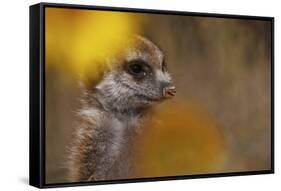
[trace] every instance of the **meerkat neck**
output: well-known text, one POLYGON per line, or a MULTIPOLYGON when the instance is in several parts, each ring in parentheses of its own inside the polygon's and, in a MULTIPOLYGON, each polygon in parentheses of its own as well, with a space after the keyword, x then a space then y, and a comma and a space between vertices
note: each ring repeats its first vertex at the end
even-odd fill
POLYGON ((94 99, 96 103, 96 105, 99 109, 109 113, 120 119, 124 120, 132 118, 143 118, 146 114, 148 112, 149 108, 145 107, 135 107, 134 105, 130 105, 126 103, 120 103, 120 102, 117 97, 117 99, 106 99, 108 98, 104 95, 103 91, 97 90, 96 91, 94 95, 94 99))

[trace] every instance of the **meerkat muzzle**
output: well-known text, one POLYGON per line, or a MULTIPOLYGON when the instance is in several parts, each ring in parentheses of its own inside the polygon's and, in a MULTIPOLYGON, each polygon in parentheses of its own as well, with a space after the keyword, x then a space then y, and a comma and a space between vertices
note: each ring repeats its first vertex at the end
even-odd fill
POLYGON ((171 98, 175 96, 176 92, 176 88, 173 86, 169 86, 171 87, 165 87, 163 90, 163 94, 164 98, 171 98))

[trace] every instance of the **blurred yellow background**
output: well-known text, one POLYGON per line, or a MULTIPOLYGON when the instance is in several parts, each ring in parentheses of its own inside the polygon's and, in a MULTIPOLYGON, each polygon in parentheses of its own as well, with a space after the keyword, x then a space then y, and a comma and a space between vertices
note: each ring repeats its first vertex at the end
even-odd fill
POLYGON ((140 138, 136 143, 136 149, 139 153, 138 161, 138 177, 147 177, 213 173, 270 169, 270 125, 271 121, 270 106, 270 55, 271 51, 270 40, 270 22, 264 21, 215 18, 203 17, 119 12, 54 8, 46 8, 46 183, 58 183, 67 181, 65 165, 67 147, 71 140, 71 134, 75 128, 75 113, 79 107, 79 93, 78 83, 85 71, 98 79, 99 72, 110 66, 105 65, 104 59, 108 58, 119 52, 130 35, 140 34, 146 36, 158 45, 164 51, 168 65, 168 69, 171 73, 177 90, 177 96, 172 100, 157 106, 152 125, 147 131, 145 136, 140 138))
POLYGON ((107 68, 105 60, 115 55, 127 45, 128 38, 133 35, 138 33, 139 27, 138 23, 142 20, 133 14, 118 12, 95 11, 87 10, 79 11, 71 9, 47 8, 46 13, 46 61, 47 67, 55 67, 79 78, 83 78, 86 70, 91 70, 91 76, 97 76, 99 71, 107 68))

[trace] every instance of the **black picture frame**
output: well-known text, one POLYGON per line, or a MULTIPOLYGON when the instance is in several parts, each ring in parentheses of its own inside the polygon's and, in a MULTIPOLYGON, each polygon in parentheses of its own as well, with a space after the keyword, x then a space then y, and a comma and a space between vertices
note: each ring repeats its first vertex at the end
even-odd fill
POLYGON ((30 86, 30 111, 29 148, 30 152, 29 159, 29 184, 39 188, 47 188, 73 186, 96 185, 101 184, 124 183, 138 182, 157 181, 183 179, 204 178, 215 177, 238 176, 247 175, 270 174, 274 173, 274 17, 266 17, 242 15, 230 15, 224 14, 202 13, 175 11, 144 9, 125 8, 115 7, 107 7, 82 5, 47 3, 40 3, 35 5, 30 6, 30 86), (122 180, 115 180, 91 182, 60 183, 56 184, 46 184, 45 181, 45 105, 45 8, 47 7, 99 10, 130 12, 145 13, 194 16, 222 18, 257 20, 269 21, 271 24, 271 169, 269 170, 238 172, 233 172, 210 174, 191 175, 181 176, 171 176, 163 177, 145 178, 122 180))

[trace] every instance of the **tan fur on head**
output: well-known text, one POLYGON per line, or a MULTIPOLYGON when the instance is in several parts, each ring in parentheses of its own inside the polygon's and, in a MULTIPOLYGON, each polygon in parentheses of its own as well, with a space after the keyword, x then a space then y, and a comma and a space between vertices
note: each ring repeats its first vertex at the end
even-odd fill
POLYGON ((89 67, 85 69, 82 75, 81 82, 85 88, 91 88, 96 85, 102 80, 106 73, 108 73, 111 69, 130 61, 131 60, 136 58, 140 58, 160 68, 161 68, 164 63, 164 54, 156 45, 146 38, 139 35, 126 39, 123 44, 119 46, 124 48, 115 54, 107 57, 102 60, 96 60, 93 54, 93 61, 92 65, 95 65, 95 67, 89 67))

